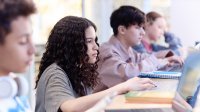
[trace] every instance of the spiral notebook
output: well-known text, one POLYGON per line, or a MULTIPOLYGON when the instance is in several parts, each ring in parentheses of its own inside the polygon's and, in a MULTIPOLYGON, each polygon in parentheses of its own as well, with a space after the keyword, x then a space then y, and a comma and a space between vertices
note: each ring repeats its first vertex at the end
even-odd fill
POLYGON ((181 76, 181 72, 175 72, 161 71, 154 71, 152 72, 141 72, 138 77, 145 78, 155 78, 170 79, 179 79, 181 76))

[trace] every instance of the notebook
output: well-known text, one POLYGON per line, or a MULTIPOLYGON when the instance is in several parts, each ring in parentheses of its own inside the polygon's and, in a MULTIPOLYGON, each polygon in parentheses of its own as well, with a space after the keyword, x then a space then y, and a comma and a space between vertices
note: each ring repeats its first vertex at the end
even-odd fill
POLYGON ((126 94, 125 95, 126 103, 152 103, 167 104, 171 104, 174 96, 175 94, 174 92, 164 91, 131 91, 126 94))
POLYGON ((156 78, 171 79, 179 79, 181 76, 181 72, 176 72, 162 71, 153 71, 151 72, 141 72, 138 77, 145 78, 156 78))

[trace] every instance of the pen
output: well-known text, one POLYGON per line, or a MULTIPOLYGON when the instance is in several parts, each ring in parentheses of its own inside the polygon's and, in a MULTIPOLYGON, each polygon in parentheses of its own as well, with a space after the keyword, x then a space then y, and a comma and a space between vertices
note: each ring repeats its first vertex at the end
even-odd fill
POLYGON ((155 86, 153 87, 157 87, 157 85, 155 83, 150 83, 153 85, 155 86))

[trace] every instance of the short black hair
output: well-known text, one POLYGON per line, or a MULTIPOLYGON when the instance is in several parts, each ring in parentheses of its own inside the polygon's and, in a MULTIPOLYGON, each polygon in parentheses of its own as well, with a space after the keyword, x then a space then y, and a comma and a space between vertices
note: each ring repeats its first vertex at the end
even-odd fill
POLYGON ((121 7, 115 10, 111 15, 110 20, 110 24, 113 30, 115 36, 116 35, 118 34, 118 29, 119 25, 122 25, 126 27, 126 28, 130 26, 131 25, 138 25, 140 26, 145 23, 145 16, 144 12, 143 12, 139 9, 133 6, 121 6, 121 7))
POLYGON ((0 43, 1 45, 4 41, 5 36, 9 33, 10 33, 11 29, 11 22, 16 19, 17 19, 17 17, 21 16, 25 16, 25 17, 30 15, 35 12, 36 12, 36 8, 32 0, 0 0, 0 43))

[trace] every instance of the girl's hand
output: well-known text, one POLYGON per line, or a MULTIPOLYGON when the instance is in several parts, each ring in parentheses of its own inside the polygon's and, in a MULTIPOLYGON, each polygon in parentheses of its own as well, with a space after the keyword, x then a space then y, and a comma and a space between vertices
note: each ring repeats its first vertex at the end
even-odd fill
POLYGON ((179 56, 173 55, 175 56, 168 57, 167 60, 168 60, 170 65, 170 62, 173 66, 173 63, 180 63, 178 64, 183 65, 183 59, 179 56))
POLYGON ((157 87, 155 83, 151 80, 148 78, 141 78, 136 77, 132 78, 123 83, 125 88, 128 90, 126 91, 133 91, 146 90, 151 89, 157 87))

